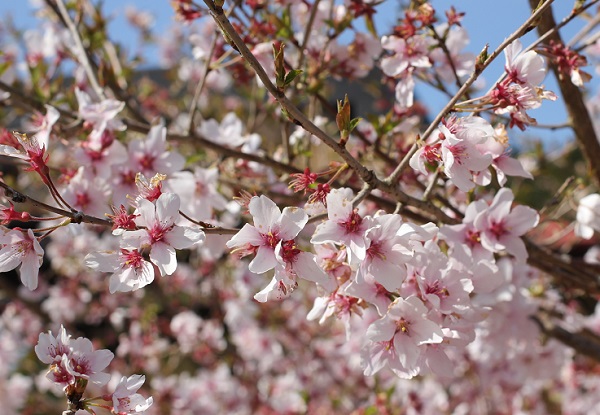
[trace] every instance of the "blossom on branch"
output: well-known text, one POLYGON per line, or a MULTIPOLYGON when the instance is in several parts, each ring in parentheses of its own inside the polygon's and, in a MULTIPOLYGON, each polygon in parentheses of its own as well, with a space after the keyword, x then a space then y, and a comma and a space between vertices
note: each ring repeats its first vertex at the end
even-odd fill
MULTIPOLYGON (((177 267, 177 262, 175 249, 186 249, 197 243, 203 242, 205 238, 204 232, 196 228, 175 225, 179 215, 180 200, 177 195, 170 193, 162 193, 154 204, 146 199, 139 200, 137 211, 139 215, 135 220, 136 224, 145 228, 134 231, 127 231, 123 233, 123 248, 141 249, 150 248, 150 259, 159 269, 161 276, 173 274, 177 267)), ((138 262, 140 267, 145 268, 142 262, 138 262)))

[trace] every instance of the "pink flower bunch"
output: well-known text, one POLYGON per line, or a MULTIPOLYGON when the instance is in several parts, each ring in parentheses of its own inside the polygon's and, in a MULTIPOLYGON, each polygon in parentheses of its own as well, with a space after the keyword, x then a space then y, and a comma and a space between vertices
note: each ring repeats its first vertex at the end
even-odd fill
MULTIPOLYGON (((91 409, 92 406, 107 406, 94 402, 94 400, 105 398, 96 398, 89 400, 82 399, 84 393, 89 382, 101 386, 107 384, 112 375, 103 372, 113 359, 114 355, 111 351, 105 349, 94 350, 91 341, 83 336, 73 340, 62 325, 56 337, 51 332, 45 333, 40 333, 38 342, 35 348, 36 355, 43 363, 51 365, 46 377, 55 384, 62 387, 66 394, 68 400, 74 408, 94 413, 91 409)), ((153 403, 152 397, 145 399, 137 392, 144 382, 145 377, 140 375, 133 375, 128 378, 123 376, 113 393, 105 399, 112 401, 112 407, 106 407, 116 415, 143 414, 153 403)))

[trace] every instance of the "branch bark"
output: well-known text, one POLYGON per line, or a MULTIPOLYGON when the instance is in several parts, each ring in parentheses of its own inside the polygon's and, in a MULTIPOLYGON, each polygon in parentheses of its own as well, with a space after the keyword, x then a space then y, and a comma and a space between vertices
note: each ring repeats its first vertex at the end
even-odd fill
MULTIPOLYGON (((584 157, 591 176, 597 186, 600 186, 600 143, 596 134, 591 117, 584 102, 583 95, 579 88, 572 83, 569 77, 559 77, 559 73, 558 68, 554 65, 550 66, 557 80, 568 113, 571 126, 575 134, 576 139, 584 157)), ((551 7, 541 15, 537 28, 538 33, 542 35, 549 33, 543 43, 548 44, 552 41, 556 43, 563 43, 560 33, 556 30, 551 30, 557 26, 551 7)), ((538 0, 528 0, 533 9, 537 6, 538 0)))

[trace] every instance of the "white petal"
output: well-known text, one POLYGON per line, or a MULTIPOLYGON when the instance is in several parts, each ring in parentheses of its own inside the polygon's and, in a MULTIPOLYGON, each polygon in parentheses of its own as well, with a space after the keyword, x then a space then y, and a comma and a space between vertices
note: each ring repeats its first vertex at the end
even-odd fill
POLYGON ((170 275, 174 273, 177 267, 176 253, 174 248, 165 243, 159 242, 153 245, 150 254, 150 259, 159 269, 161 276, 170 275))

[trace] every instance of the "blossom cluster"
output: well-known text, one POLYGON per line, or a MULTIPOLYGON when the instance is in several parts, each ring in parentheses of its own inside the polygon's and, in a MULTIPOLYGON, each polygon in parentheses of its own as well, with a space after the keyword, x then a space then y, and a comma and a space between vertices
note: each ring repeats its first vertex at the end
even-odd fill
POLYGON ((82 410, 92 413, 90 406, 103 406, 109 408, 114 414, 142 414, 153 404, 152 397, 145 399, 137 392, 144 382, 144 376, 138 375, 133 375, 129 377, 122 377, 111 396, 102 399, 112 401, 112 406, 108 406, 94 403, 94 399, 86 400, 81 399, 86 389, 88 382, 98 385, 105 385, 111 378, 110 374, 103 372, 113 359, 113 353, 106 349, 98 350, 93 350, 92 342, 84 337, 73 339, 67 333, 62 325, 56 337, 50 332, 40 334, 35 350, 37 356, 43 363, 51 365, 46 378, 64 389, 68 399, 75 409, 82 410))

